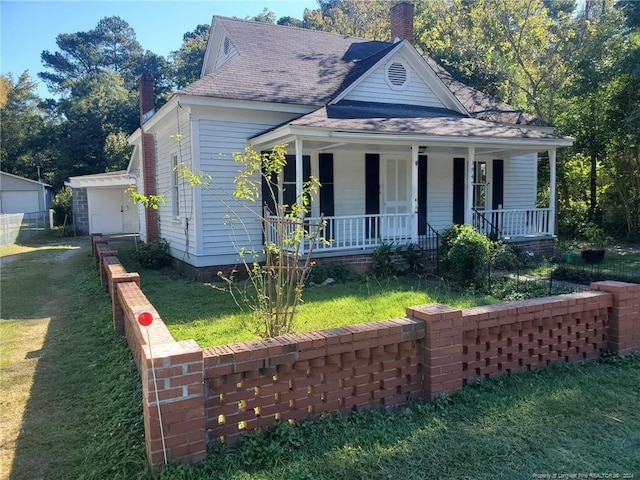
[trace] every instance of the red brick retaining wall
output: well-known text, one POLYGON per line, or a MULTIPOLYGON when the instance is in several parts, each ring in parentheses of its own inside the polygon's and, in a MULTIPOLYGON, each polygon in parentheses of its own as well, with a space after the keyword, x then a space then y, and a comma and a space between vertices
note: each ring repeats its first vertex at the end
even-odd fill
POLYGON ((407 317, 396 319, 202 349, 193 341, 176 342, 140 288, 138 275, 126 272, 115 256, 106 254, 98 244, 102 239, 96 235, 92 242, 93 254, 100 254, 101 278, 105 278, 113 300, 115 331, 126 336, 141 375, 147 454, 152 465, 163 463, 165 448, 168 459, 190 462, 202 460, 206 455, 206 444, 220 441, 234 443, 245 431, 267 427, 275 421, 299 421, 330 412, 347 412, 361 408, 387 407, 458 390, 467 382, 540 368, 552 363, 584 361, 598 357, 605 348, 620 354, 640 350, 640 285, 608 281, 591 284, 592 291, 461 310, 444 305, 427 305, 407 308, 407 317), (154 321, 149 328, 140 327, 136 319, 145 311, 153 315, 154 321), (165 442, 163 447, 157 406, 159 402, 165 442), (152 357, 158 386, 158 403, 151 365, 152 357))

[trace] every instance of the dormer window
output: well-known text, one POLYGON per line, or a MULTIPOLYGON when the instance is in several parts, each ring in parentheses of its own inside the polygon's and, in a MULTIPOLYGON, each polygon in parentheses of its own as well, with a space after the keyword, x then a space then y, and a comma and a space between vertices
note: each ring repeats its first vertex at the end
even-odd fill
POLYGON ((403 89, 407 85, 409 78, 409 71, 403 61, 394 60, 387 65, 386 70, 386 80, 389 85, 392 89, 403 89))

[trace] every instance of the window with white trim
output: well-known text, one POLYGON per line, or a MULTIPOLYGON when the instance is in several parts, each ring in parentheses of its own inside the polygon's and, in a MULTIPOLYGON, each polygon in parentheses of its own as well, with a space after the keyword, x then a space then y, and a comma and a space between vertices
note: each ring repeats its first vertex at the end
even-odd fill
POLYGON ((473 177, 473 207, 477 209, 483 210, 486 208, 487 190, 487 165, 486 161, 475 161, 473 177))
POLYGON ((174 218, 179 218, 180 213, 179 190, 179 180, 178 161, 178 157, 177 153, 173 153, 171 158, 172 158, 171 164, 172 164, 171 186, 172 196, 172 213, 174 218))

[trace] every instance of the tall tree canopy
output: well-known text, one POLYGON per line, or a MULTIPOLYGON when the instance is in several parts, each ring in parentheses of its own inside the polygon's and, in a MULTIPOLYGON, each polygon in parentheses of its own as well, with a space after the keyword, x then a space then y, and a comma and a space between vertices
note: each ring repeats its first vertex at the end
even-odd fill
POLYGON ((43 132, 46 127, 46 112, 39 107, 40 99, 36 93, 36 82, 31 79, 29 72, 25 71, 15 81, 12 74, 0 76, 0 124, 2 128, 2 134, 0 138, 0 161, 3 171, 33 179, 38 179, 38 167, 45 167, 47 158, 43 155, 47 145, 42 136, 43 132))
POLYGON ((202 24, 197 26, 194 30, 183 35, 183 42, 181 46, 178 50, 172 52, 170 57, 172 62, 172 74, 174 83, 178 89, 182 88, 193 82, 199 78, 203 62, 209 35, 210 26, 206 24, 202 24))
POLYGON ((122 143, 122 138, 133 131, 138 124, 138 79, 143 72, 150 71, 155 80, 156 107, 161 106, 172 87, 168 63, 164 57, 143 49, 137 40, 134 31, 127 22, 118 17, 107 17, 100 20, 95 28, 89 31, 58 35, 56 41, 58 52, 43 51, 41 57, 44 65, 48 70, 39 74, 53 92, 60 95, 59 100, 48 100, 48 114, 60 121, 55 126, 57 142, 54 149, 57 154, 57 165, 52 175, 53 184, 60 187, 68 176, 102 172, 126 167, 131 149, 122 143))

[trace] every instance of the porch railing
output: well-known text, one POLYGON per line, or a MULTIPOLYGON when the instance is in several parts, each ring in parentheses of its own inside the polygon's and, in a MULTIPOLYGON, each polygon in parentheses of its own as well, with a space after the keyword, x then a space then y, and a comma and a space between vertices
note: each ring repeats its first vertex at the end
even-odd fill
POLYGON ((549 208, 535 208, 531 209, 505 209, 474 211, 473 218, 473 226, 482 233, 488 236, 497 236, 500 238, 509 238, 527 236, 549 235, 552 233, 551 226, 551 213, 549 208))
MULTIPOLYGON (((415 216, 414 212, 400 214, 372 214, 362 215, 321 217, 326 226, 319 236, 327 241, 315 240, 314 251, 317 252, 375 248, 384 243, 405 244, 412 242, 412 227, 415 216)), ((289 219, 288 224, 284 230, 286 235, 292 235, 300 219, 289 219)), ((303 223, 308 230, 308 225, 315 225, 321 221, 320 217, 305 217, 303 223)), ((277 228, 271 227, 267 229, 269 242, 276 243, 277 228)), ((306 240, 300 252, 306 251, 309 247, 310 240, 306 240)), ((277 217, 268 217, 269 225, 274 225, 277 217)))

